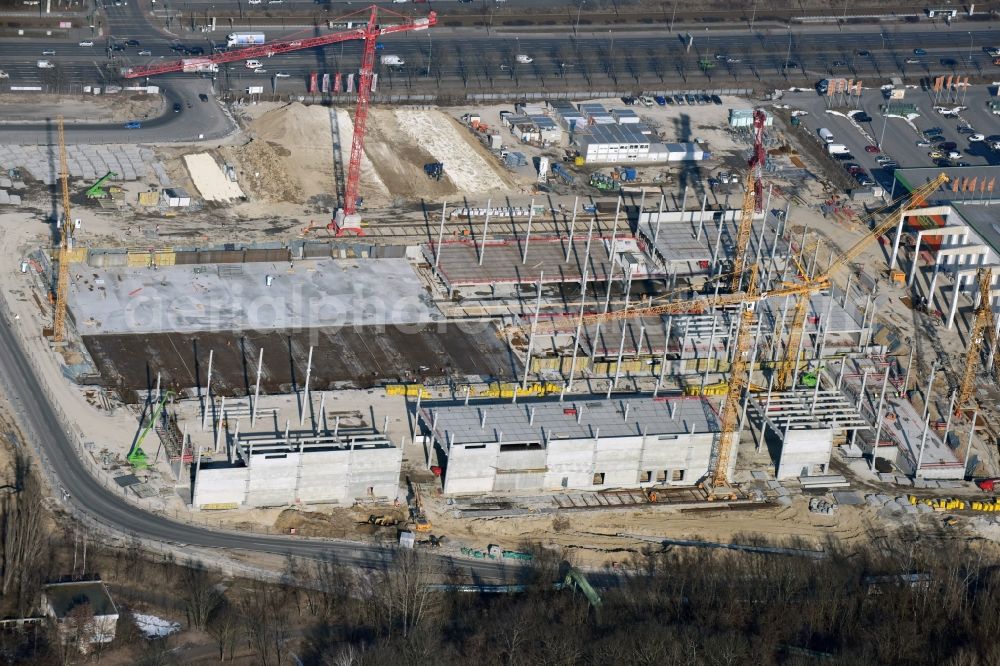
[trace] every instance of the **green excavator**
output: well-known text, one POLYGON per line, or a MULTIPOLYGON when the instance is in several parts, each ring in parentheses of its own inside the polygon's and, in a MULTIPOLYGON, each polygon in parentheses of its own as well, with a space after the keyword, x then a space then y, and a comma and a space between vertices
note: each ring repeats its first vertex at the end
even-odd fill
POLYGON ((103 199, 108 197, 109 193, 102 187, 108 180, 119 177, 117 173, 109 171, 96 182, 85 192, 85 196, 89 199, 103 199))
POLYGON ((140 433, 133 445, 127 456, 128 462, 137 470, 147 469, 149 465, 148 459, 146 454, 141 447, 141 445, 147 435, 155 426, 166 404, 175 394, 171 391, 165 391, 155 406, 152 415, 149 421, 140 433))

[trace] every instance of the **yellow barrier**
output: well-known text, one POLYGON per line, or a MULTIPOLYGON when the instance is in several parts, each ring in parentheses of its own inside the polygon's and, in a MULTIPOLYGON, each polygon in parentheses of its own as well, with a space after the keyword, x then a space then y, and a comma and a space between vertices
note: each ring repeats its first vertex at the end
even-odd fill
POLYGON ((157 266, 172 266, 176 264, 176 255, 174 251, 170 250, 161 250, 153 253, 153 260, 157 266))
POLYGON ((204 504, 199 507, 202 510, 225 510, 234 509, 238 508, 238 503, 233 502, 231 503, 212 503, 204 504))
POLYGON ((411 397, 415 398, 419 395, 421 397, 429 397, 432 395, 419 384, 392 384, 385 387, 386 394, 389 395, 411 397))

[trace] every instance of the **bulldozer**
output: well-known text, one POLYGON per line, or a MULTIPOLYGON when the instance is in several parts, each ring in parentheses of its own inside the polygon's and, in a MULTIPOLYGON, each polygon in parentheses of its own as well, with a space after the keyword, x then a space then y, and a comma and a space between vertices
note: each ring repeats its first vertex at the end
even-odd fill
POLYGON ((368 522, 369 524, 381 527, 392 527, 397 525, 399 521, 394 516, 388 515, 377 515, 373 514, 369 516, 368 522))

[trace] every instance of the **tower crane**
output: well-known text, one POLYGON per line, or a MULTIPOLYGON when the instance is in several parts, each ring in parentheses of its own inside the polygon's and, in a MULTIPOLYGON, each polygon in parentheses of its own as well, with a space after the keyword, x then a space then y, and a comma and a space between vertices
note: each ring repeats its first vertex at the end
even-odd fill
POLYGON ((734 264, 731 280, 731 291, 736 292, 740 291, 746 263, 746 255, 752 230, 754 214, 762 212, 763 206, 763 194, 762 171, 766 156, 763 144, 763 137, 766 118, 765 112, 758 108, 753 112, 753 149, 749 160, 740 221, 734 254, 734 264))
POLYGON ((181 71, 200 71, 209 65, 263 57, 354 40, 364 41, 350 158, 341 207, 327 227, 340 235, 349 232, 362 236, 361 221, 358 212, 361 162, 364 151, 364 136, 369 108, 377 42, 380 36, 397 33, 424 30, 437 24, 436 12, 430 12, 426 18, 412 18, 371 4, 368 8, 341 17, 338 21, 367 14, 367 23, 357 28, 318 37, 292 38, 242 48, 197 58, 189 58, 161 64, 128 68, 122 71, 125 78, 136 78, 181 71), (389 15, 399 23, 385 25, 380 23, 380 15, 389 15))
POLYGON ((799 346, 803 337, 810 296, 830 287, 832 273, 855 258, 873 241, 898 225, 906 211, 923 206, 927 196, 949 181, 949 177, 942 173, 910 193, 900 198, 898 208, 845 251, 836 256, 823 274, 811 277, 806 276, 800 265, 799 269, 802 285, 806 288, 796 303, 787 341, 784 359, 775 372, 774 389, 781 390, 788 388, 790 379, 799 360, 799 346))
POLYGON ((68 177, 68 160, 65 142, 64 125, 64 118, 60 115, 57 120, 58 128, 58 138, 60 157, 60 174, 63 210, 58 257, 58 270, 56 287, 53 332, 52 339, 54 343, 62 343, 65 339, 65 324, 69 282, 69 251, 72 246, 72 236, 73 224, 71 216, 68 177))
MULTIPOLYGON (((959 387, 955 407, 959 411, 968 407, 973 394, 975 378, 981 361, 981 355, 984 349, 987 331, 994 331, 994 318, 990 295, 992 283, 992 270, 988 267, 978 269, 977 277, 979 292, 979 302, 975 311, 975 316, 971 327, 962 378, 959 387)), ((1000 378, 1000 356, 995 349, 992 356, 994 373, 1000 378)))

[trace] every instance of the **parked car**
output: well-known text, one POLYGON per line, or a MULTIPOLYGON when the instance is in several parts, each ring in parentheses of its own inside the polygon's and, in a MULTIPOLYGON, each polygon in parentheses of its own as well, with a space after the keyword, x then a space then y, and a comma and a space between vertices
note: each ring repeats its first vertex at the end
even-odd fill
POLYGON ((864 150, 868 153, 873 154, 878 153, 880 152, 880 148, 878 146, 874 145, 867 145, 864 150))
POLYGON ((927 51, 925 49, 921 48, 916 48, 913 50, 913 54, 917 56, 925 56, 927 55, 927 51))
POLYGON ((642 96, 638 98, 642 105, 646 107, 652 107, 655 103, 654 98, 647 96, 642 96))
POLYGON ((182 108, 181 104, 176 102, 173 106, 173 113, 177 113, 181 112, 182 108))
POLYGON ((202 93, 198 95, 199 99, 203 102, 207 102, 208 101, 208 97, 207 95, 202 93))
POLYGON ((128 39, 124 42, 126 46, 131 47, 136 47, 140 46, 140 42, 138 40, 132 39, 128 39))
POLYGON ((139 121, 130 121, 125 124, 125 128, 128 129, 137 129, 141 128, 141 122, 139 121))
POLYGON ((860 113, 853 116, 854 120, 859 123, 863 123, 867 122, 868 123, 872 122, 872 118, 869 114, 865 113, 860 113))
POLYGON ((685 104, 685 100, 684 96, 677 94, 676 94, 672 96, 677 105, 683 105, 685 104))
POLYGON ((968 139, 969 142, 981 142, 985 141, 985 135, 981 133, 974 133, 969 136, 968 139))
POLYGON ((957 65, 957 61, 951 58, 943 58, 939 61, 942 66, 949 67, 954 67, 957 65))
POLYGON ((667 102, 665 97, 661 95, 655 95, 654 99, 657 105, 662 106, 666 106, 667 102))
POLYGON ((716 105, 722 105, 723 101, 719 95, 717 95, 713 94, 712 96, 711 94, 711 101, 716 105))
POLYGON ((697 99, 695 95, 691 94, 687 94, 686 96, 685 94, 685 101, 686 101, 688 105, 696 105, 697 101, 697 99))
POLYGON ((929 141, 923 140, 920 140, 916 141, 916 146, 919 147, 929 147, 932 145, 929 141))
POLYGON ((941 142, 936 145, 936 149, 940 151, 951 151, 956 149, 958 145, 954 142, 946 141, 945 142, 941 142))
POLYGON ((53 56, 56 54, 55 50, 43 50, 42 53, 43 56, 53 56))

